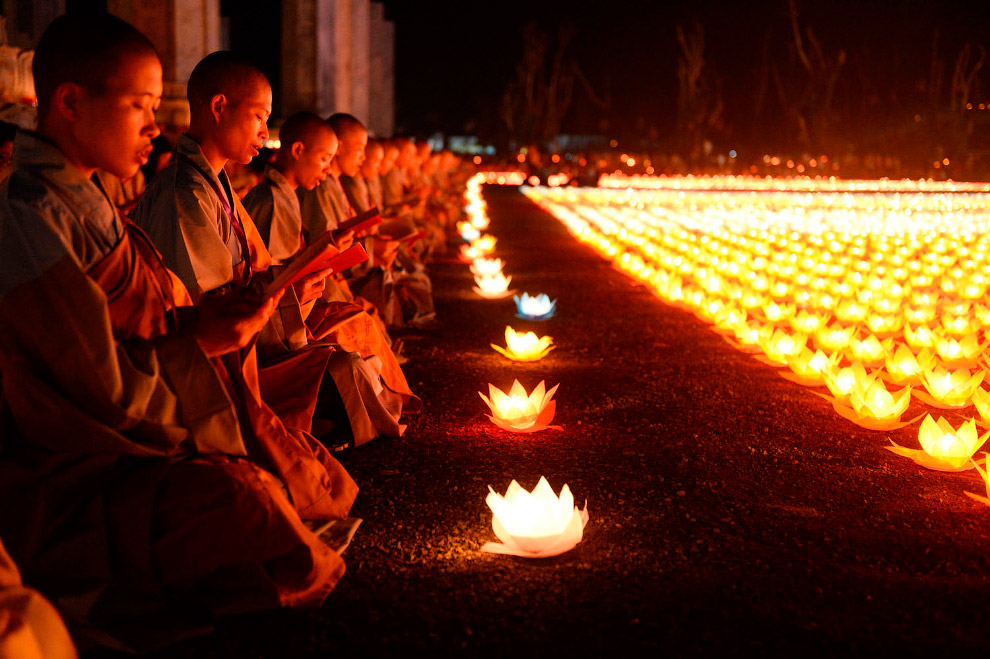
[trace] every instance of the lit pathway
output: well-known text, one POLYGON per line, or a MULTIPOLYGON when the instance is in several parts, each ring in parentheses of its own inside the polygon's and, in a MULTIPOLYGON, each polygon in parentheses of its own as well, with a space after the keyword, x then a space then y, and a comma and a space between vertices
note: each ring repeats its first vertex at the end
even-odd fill
POLYGON ((557 317, 532 327, 552 336, 558 348, 537 364, 511 364, 488 347, 502 342, 505 325, 528 326, 513 317, 512 302, 476 299, 467 266, 451 262, 432 265, 443 328, 429 336, 406 338, 413 360, 406 372, 428 406, 403 440, 373 443, 344 458, 362 489, 354 514, 366 519, 346 556, 349 571, 324 608, 315 611, 262 614, 230 620, 211 636, 171 649, 161 656, 278 656, 404 653, 419 646, 443 653, 578 655, 653 647, 676 653, 802 649, 803 654, 900 647, 913 651, 987 648, 990 635, 990 510, 963 496, 963 490, 981 491, 977 476, 930 473, 882 449, 889 436, 909 444, 913 428, 897 434, 864 431, 836 416, 829 404, 728 345, 693 316, 666 306, 572 240, 558 222, 538 210, 514 190, 486 188, 497 247, 516 288, 559 297, 557 317), (479 553, 480 544, 493 539, 485 497, 489 483, 502 492, 513 477, 530 488, 544 474, 556 490, 566 481, 591 514, 582 544, 558 558, 536 561, 479 553), (512 436, 489 425, 477 390, 510 383, 517 376, 528 386, 559 383, 557 418, 564 431, 512 436))

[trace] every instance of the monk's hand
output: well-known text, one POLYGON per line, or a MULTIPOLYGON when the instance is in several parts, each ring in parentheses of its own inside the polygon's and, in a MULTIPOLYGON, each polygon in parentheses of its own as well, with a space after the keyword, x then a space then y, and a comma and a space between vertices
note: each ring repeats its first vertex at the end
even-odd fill
POLYGON ((399 241, 385 239, 381 237, 376 236, 373 244, 374 258, 376 263, 387 269, 391 267, 395 260, 400 245, 399 241))
POLYGON ((208 357, 219 356, 239 349, 247 345, 251 340, 264 326, 276 308, 283 292, 278 293, 267 300, 259 300, 256 296, 246 290, 219 296, 204 296, 199 303, 199 317, 194 334, 197 341, 208 357))
POLYGON ((335 245, 339 251, 343 251, 352 246, 354 239, 354 232, 352 230, 337 234, 335 236, 335 245))
POLYGON ((311 274, 303 278, 293 285, 297 298, 300 304, 305 304, 321 297, 324 291, 326 284, 326 278, 333 272, 332 268, 327 268, 311 274))

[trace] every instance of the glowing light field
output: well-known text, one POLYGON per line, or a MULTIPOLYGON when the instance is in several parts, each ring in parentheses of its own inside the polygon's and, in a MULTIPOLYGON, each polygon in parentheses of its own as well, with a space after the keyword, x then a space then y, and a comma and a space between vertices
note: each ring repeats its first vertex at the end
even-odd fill
MULTIPOLYGON (((982 386, 988 363, 990 236, 990 186, 982 184, 719 177, 634 180, 640 188, 523 188, 527 196, 566 225, 571 234, 614 262, 614 266, 652 289, 663 301, 689 309, 736 347, 779 369, 782 376, 800 385, 818 387, 840 415, 865 428, 887 431, 920 421, 926 414, 903 418, 912 397, 933 414, 955 411, 955 427, 973 417, 984 426, 990 418, 990 397, 982 386)), ((966 451, 964 468, 971 468, 974 449, 966 451)), ((966 443, 945 441, 957 448, 966 443)))

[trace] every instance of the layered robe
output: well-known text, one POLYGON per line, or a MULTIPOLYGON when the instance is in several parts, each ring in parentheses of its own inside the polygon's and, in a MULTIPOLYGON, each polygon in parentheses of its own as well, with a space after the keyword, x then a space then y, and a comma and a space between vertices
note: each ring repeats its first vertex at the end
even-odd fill
POLYGON ((191 332, 196 311, 183 285, 164 265, 144 233, 120 217, 95 177, 87 178, 53 145, 30 132, 20 132, 15 143, 15 171, 0 193, 0 382, 2 389, 0 428, 0 534, 28 581, 52 599, 71 625, 94 628, 134 643, 149 643, 152 632, 168 636, 173 625, 188 625, 188 615, 322 603, 344 572, 343 560, 308 529, 303 520, 344 519, 358 490, 342 466, 311 435, 287 428, 260 397, 254 348, 209 359, 191 332), (165 602, 183 602, 181 612, 165 602))
MULTIPOLYGON (((367 272, 364 284, 358 292, 378 306, 389 324, 397 326, 420 323, 435 318, 431 281, 422 263, 411 254, 404 243, 399 246, 396 259, 402 270, 397 272, 394 267, 378 272, 367 272)), ((342 176, 341 183, 350 205, 359 213, 374 207, 383 208, 377 179, 372 183, 360 174, 354 177, 342 176)))
MULTIPOLYGON (((244 206, 249 216, 255 220, 260 235, 277 263, 287 263, 304 245, 299 201, 293 188, 277 169, 269 166, 262 181, 244 199, 244 206)), ((364 379, 354 378, 360 389, 361 397, 356 397, 351 393, 356 387, 349 382, 340 384, 341 396, 348 413, 356 444, 362 444, 377 435, 395 436, 403 432, 397 421, 404 403, 412 399, 406 397, 382 384, 382 357, 373 354, 365 355, 348 351, 354 363, 354 369, 368 374, 364 379)), ((324 340, 332 340, 341 334, 347 342, 349 325, 367 317, 362 308, 350 303, 331 302, 322 304, 317 314, 322 314, 321 322, 325 325, 334 318, 346 318, 335 330, 325 335, 324 340)), ((307 318, 316 303, 311 302, 306 305, 307 318)))
POLYGON ((0 657, 15 659, 75 659, 77 655, 74 645, 57 610, 41 595, 35 590, 24 586, 18 569, 0 541, 0 657))

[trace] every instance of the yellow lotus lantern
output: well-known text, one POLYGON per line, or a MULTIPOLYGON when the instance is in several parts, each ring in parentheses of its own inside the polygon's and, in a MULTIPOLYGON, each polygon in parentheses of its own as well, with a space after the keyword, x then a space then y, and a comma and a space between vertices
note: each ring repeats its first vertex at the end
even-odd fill
POLYGON ((469 244, 465 244, 460 246, 459 259, 465 263, 471 263, 477 259, 485 256, 485 254, 479 249, 469 244))
POLYGON ((975 373, 971 373, 969 369, 961 368, 950 371, 939 366, 932 369, 926 369, 922 371, 922 383, 926 391, 916 389, 915 394, 920 400, 932 406, 944 409, 962 408, 969 405, 970 399, 983 380, 985 373, 982 369, 977 369, 975 373))
POLYGON ((500 272, 493 275, 480 276, 475 276, 476 286, 471 289, 479 295, 488 299, 500 299, 513 294, 508 287, 511 281, 511 276, 507 277, 500 272))
POLYGON ((934 367, 934 356, 924 347, 916 356, 906 345, 900 345, 894 353, 886 358, 886 372, 890 380, 896 384, 919 384, 922 371, 934 367))
POLYGON ((990 393, 981 387, 978 387, 973 393, 970 399, 980 415, 985 424, 990 423, 990 393))
POLYGON ((781 371, 779 375, 788 380, 806 386, 818 386, 824 384, 824 374, 834 368, 838 361, 839 357, 838 353, 828 356, 820 350, 816 350, 813 354, 807 347, 803 347, 799 353, 787 357, 787 364, 792 372, 781 371))
POLYGON ((845 348, 849 343, 852 338, 855 331, 855 327, 846 328, 837 323, 823 327, 816 331, 814 335, 815 344, 821 349, 828 352, 833 352, 845 348))
POLYGON ((909 307, 905 309, 903 315, 905 320, 915 325, 926 325, 932 322, 937 317, 937 309, 933 306, 924 306, 922 307, 909 307))
POLYGON ((489 384, 490 398, 478 392, 493 414, 487 416, 496 425, 511 432, 534 432, 548 427, 554 416, 556 403, 552 398, 559 385, 556 385, 548 391, 543 380, 529 395, 517 379, 512 385, 508 394, 493 385, 489 384))
POLYGON ((504 264, 500 258, 491 259, 482 257, 474 260, 471 265, 470 270, 473 275, 481 277, 494 275, 501 272, 504 264))
POLYGON ((518 333, 510 326, 505 328, 506 349, 491 343, 491 347, 510 359, 523 362, 536 361, 544 357, 554 348, 551 337, 547 336, 539 337, 533 332, 518 333))
POLYGON ((976 334, 968 334, 960 340, 948 335, 938 332, 934 333, 934 348, 944 365, 952 367, 963 366, 970 367, 974 365, 990 343, 986 342, 981 344, 976 334))
POLYGON ((881 343, 873 334, 867 334, 865 338, 860 339, 854 335, 850 340, 847 349, 848 353, 853 361, 858 361, 867 366, 875 366, 881 364, 886 358, 892 345, 889 339, 881 343))
POLYGON ((904 337, 907 344, 913 348, 931 348, 934 346, 935 338, 933 331, 924 325, 919 325, 915 331, 911 326, 906 324, 904 328, 904 337))
POLYGON ((824 326, 826 320, 825 316, 804 311, 801 311, 789 319, 791 326, 796 332, 809 335, 814 334, 820 327, 824 326))
POLYGON ((971 498, 984 504, 990 507, 990 455, 985 454, 984 465, 982 469, 974 459, 973 464, 979 474, 985 485, 987 496, 979 495, 966 491, 965 494, 971 498))
POLYGON ((487 255, 493 252, 495 248, 497 240, 493 235, 487 234, 473 240, 469 245, 483 255, 487 255))
POLYGON ((968 315, 955 315, 943 314, 941 318, 941 324, 944 332, 951 335, 958 336, 964 336, 975 333, 981 329, 979 323, 968 315))
POLYGON ((882 314, 870 313, 867 318, 867 326, 875 335, 887 337, 900 333, 904 325, 904 317, 899 314, 882 314))
POLYGON ((767 320, 773 322, 778 322, 789 318, 794 315, 795 306, 791 305, 780 304, 774 301, 771 301, 763 306, 764 315, 767 320))
POLYGON ((974 465, 971 458, 986 441, 990 432, 978 437, 974 419, 970 419, 956 429, 941 416, 936 422, 927 414, 919 429, 919 439, 922 449, 911 449, 894 444, 886 449, 903 456, 910 458, 923 467, 934 470, 956 472, 972 469, 974 465))
POLYGON ((796 334, 792 335, 784 331, 778 329, 768 336, 759 336, 759 344, 768 359, 776 365, 787 365, 787 357, 798 354, 805 346, 808 338, 804 335, 796 334))
POLYGON ((571 549, 582 540, 583 530, 589 518, 586 507, 583 511, 577 508, 572 494, 568 486, 564 483, 559 496, 555 494, 545 477, 541 477, 535 488, 530 492, 525 490, 513 479, 504 495, 497 494, 490 486, 486 502, 493 513, 492 523, 493 531, 502 544, 489 542, 482 546, 482 552, 506 554, 530 558, 545 558, 561 554, 571 549))
POLYGON ((990 327, 990 307, 980 304, 976 304, 974 308, 974 316, 979 323, 985 328, 990 327))
POLYGON ((900 417, 910 404, 911 386, 906 386, 897 392, 889 392, 878 378, 872 376, 868 379, 857 381, 849 393, 848 404, 838 400, 833 401, 833 407, 838 414, 862 427, 873 430, 890 430, 902 427, 916 420, 901 422, 900 417))
POLYGON ((823 374, 825 383, 837 400, 847 401, 854 389, 859 385, 861 389, 869 385, 872 379, 867 373, 864 366, 858 362, 840 369, 833 368, 823 374))

